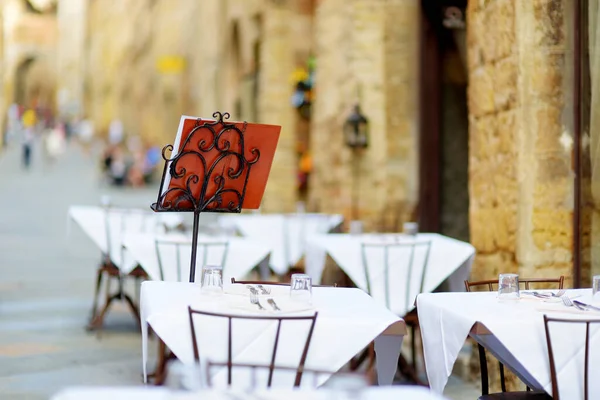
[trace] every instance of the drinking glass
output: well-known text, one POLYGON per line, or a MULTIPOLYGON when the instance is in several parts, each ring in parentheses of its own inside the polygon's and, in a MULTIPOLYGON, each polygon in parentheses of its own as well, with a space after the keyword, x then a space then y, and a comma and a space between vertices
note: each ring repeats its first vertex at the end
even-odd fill
POLYGON ((418 223, 414 222, 405 222, 403 225, 403 230, 406 235, 415 236, 418 234, 418 223))
POLYGON ((593 298, 594 301, 600 301, 600 275, 597 275, 593 276, 593 284, 592 288, 593 298))
POLYGON ((356 220, 354 221, 350 221, 350 234, 355 235, 359 235, 363 233, 363 222, 361 221, 356 220))
POLYGON ((212 294, 218 294, 223 293, 222 270, 222 266, 204 266, 202 272, 202 278, 201 289, 203 293, 212 294))
POLYGON ((517 274, 500 274, 499 277, 498 294, 498 298, 502 300, 517 300, 520 298, 519 287, 519 279, 517 274))
POLYGON ((291 278, 290 293, 290 297, 292 300, 310 304, 312 297, 312 284, 311 277, 306 274, 293 274, 291 278))

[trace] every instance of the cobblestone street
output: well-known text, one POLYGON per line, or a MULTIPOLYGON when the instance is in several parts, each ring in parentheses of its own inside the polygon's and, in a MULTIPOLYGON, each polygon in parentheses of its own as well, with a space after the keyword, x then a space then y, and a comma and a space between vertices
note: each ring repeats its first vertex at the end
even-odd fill
MULTIPOLYGON (((122 304, 116 303, 111 310, 101 335, 84 331, 91 307, 95 269, 100 255, 97 249, 73 223, 67 230, 67 211, 70 204, 98 204, 102 195, 109 194, 115 204, 144 207, 150 206, 156 195, 154 186, 141 190, 113 189, 102 184, 98 172, 96 155, 86 155, 75 145, 71 145, 66 155, 53 165, 45 164, 36 146, 31 171, 21 169, 19 147, 14 143, 0 158, 0 184, 2 188, 0 205, 0 399, 47 399, 63 387, 77 385, 141 385, 141 339, 137 324, 122 304)), ((446 393, 453 399, 475 399, 478 393, 476 389, 452 378, 446 393)), ((150 352, 156 347, 151 343, 150 352)))

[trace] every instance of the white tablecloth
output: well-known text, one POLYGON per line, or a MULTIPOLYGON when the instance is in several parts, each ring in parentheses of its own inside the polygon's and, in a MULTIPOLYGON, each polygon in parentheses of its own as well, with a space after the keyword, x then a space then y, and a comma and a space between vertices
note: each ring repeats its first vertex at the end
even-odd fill
POLYGON ((54 396, 51 400, 182 400, 224 400, 241 399, 254 400, 258 399, 271 400, 304 400, 308 399, 315 400, 403 400, 443 400, 443 398, 422 387, 404 386, 395 386, 393 387, 372 387, 362 390, 359 394, 355 392, 351 393, 329 390, 287 390, 283 389, 261 390, 254 393, 234 392, 235 396, 225 391, 209 390, 194 392, 171 392, 167 389, 155 387, 143 388, 100 388, 71 388, 63 390, 54 396))
MULTIPOLYGON (((396 370, 402 339, 401 334, 382 335, 388 327, 404 323, 397 316, 377 303, 362 290, 346 288, 321 288, 313 288, 313 306, 319 313, 306 362, 306 368, 329 371, 336 371, 375 339, 379 383, 391 384, 396 370)), ((184 364, 193 364, 193 349, 187 307, 233 314, 240 314, 240 310, 227 307, 227 295, 215 297, 201 295, 199 285, 186 283, 147 281, 142 284, 141 297, 142 336, 143 344, 143 371, 146 378, 147 344, 147 323, 151 325, 154 331, 184 364)), ((233 330, 233 360, 238 363, 269 364, 269 356, 272 350, 275 323, 268 321, 246 321, 233 330)), ((197 323, 201 361, 226 362, 227 332, 225 321, 212 318, 210 323, 197 323)), ((307 323, 303 321, 283 326, 276 364, 284 366, 298 365, 297 351, 305 344, 307 323)), ((273 295, 279 291, 285 287, 273 287, 273 295)), ((313 311, 306 311, 303 315, 312 315, 313 311)), ((239 299, 243 296, 232 296, 239 299)))
POLYGON ((137 266, 137 262, 126 252, 122 251, 122 243, 124 232, 164 232, 164 225, 172 227, 182 222, 182 218, 177 214, 155 213, 148 211, 136 209, 115 209, 114 213, 109 209, 107 218, 106 209, 102 207, 90 206, 71 206, 68 211, 67 236, 70 232, 70 220, 75 221, 83 231, 93 242, 103 254, 110 254, 111 260, 123 273, 127 274, 137 266), (107 220, 109 227, 107 235, 107 220))
POLYGON ((221 226, 235 226, 242 235, 262 242, 270 246, 273 250, 270 260, 270 265, 274 272, 281 275, 287 272, 290 265, 296 264, 305 254, 305 241, 316 234, 329 232, 340 225, 343 221, 343 215, 308 214, 267 214, 245 215, 223 215, 220 219, 221 226))
MULTIPOLYGON (((258 264, 268 256, 271 250, 267 245, 258 241, 246 238, 225 236, 219 237, 208 237, 200 234, 198 243, 227 243, 227 249, 223 246, 211 246, 207 248, 198 245, 196 276, 196 282, 200 282, 202 267, 206 249, 206 265, 221 265, 225 251, 225 264, 223 270, 223 280, 228 282, 232 278, 242 278, 258 264)), ((189 272, 191 252, 191 238, 187 235, 180 233, 162 235, 131 233, 124 234, 123 244, 132 258, 140 264, 152 280, 161 280, 159 264, 155 243, 156 239, 180 240, 182 244, 178 247, 181 267, 181 280, 187 282, 189 278, 189 272)), ((165 281, 178 281, 176 245, 162 244, 159 246, 165 281)))
MULTIPOLYGON (((337 234, 315 235, 308 240, 306 255, 306 273, 312 277, 314 283, 319 283, 324 269, 327 253, 352 280, 359 289, 367 290, 367 283, 363 264, 362 243, 388 243, 398 240, 408 242, 412 240, 418 242, 431 241, 431 245, 423 288, 423 292, 431 292, 447 279, 449 291, 464 291, 464 280, 468 279, 475 251, 473 245, 437 234, 418 234, 415 240, 402 235, 372 234, 355 235, 351 234, 337 234)), ((415 298, 419 291, 420 280, 424 258, 424 246, 417 246, 415 253, 409 297, 408 303, 406 297, 407 268, 394 268, 390 270, 389 290, 390 294, 390 309, 400 315, 404 315, 413 308, 415 298)), ((369 249, 367 253, 372 296, 385 304, 384 273, 383 251, 369 249)), ((409 255, 407 248, 390 255, 390 265, 408 265, 409 255), (393 257, 397 257, 400 264, 395 264, 393 257)))
MULTIPOLYGON (((496 293, 439 293, 419 295, 417 299, 419 317, 428 377, 431 389, 441 394, 445 386, 454 364, 467 336, 476 322, 483 324, 499 342, 494 350, 502 354, 507 354, 515 358, 518 365, 507 365, 511 368, 527 373, 547 392, 551 394, 550 370, 543 318, 544 314, 558 318, 600 318, 600 313, 590 312, 582 312, 555 302, 545 302, 539 299, 524 297, 518 301, 499 302, 496 293)), ((583 399, 583 354, 585 334, 583 326, 561 325, 551 324, 552 341, 558 373, 559 398, 572 400, 583 399)), ((590 359, 590 398, 600 398, 600 330, 597 325, 592 331, 590 359)), ((581 295, 580 301, 590 302, 591 290, 568 291, 569 296, 581 295)))

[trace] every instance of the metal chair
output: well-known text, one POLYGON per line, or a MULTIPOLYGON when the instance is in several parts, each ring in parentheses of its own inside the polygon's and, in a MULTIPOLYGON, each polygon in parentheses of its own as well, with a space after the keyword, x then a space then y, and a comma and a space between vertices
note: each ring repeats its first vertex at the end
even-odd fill
POLYGON ((273 350, 270 357, 269 371, 267 383, 268 388, 272 385, 273 375, 281 332, 283 322, 296 321, 305 321, 310 324, 309 329, 305 343, 303 347, 299 363, 296 369, 296 373, 294 381, 294 387, 300 386, 307 356, 318 314, 316 311, 312 316, 252 316, 234 315, 215 313, 195 310, 188 306, 188 308, 194 355, 195 362, 200 362, 200 356, 194 321, 194 315, 201 315, 210 317, 227 319, 228 327, 227 356, 227 384, 231 386, 232 382, 233 354, 232 355, 233 340, 232 324, 234 320, 241 320, 270 321, 277 322, 277 328, 274 340, 273 350))
POLYGON ((584 400, 592 399, 589 394, 590 364, 589 360, 590 354, 590 325, 596 325, 600 326, 600 319, 566 319, 552 318, 544 315, 544 321, 547 345, 549 358, 552 387, 552 399, 559 400, 559 394, 557 378, 557 372, 554 354, 550 332, 550 324, 562 324, 585 325, 584 376, 584 400))
POLYGON ((120 254, 113 254, 113 241, 116 235, 118 241, 125 232, 145 232, 157 228, 158 220, 153 218, 153 213, 144 210, 132 209, 122 209, 105 207, 105 217, 106 251, 102 256, 101 262, 97 270, 95 290, 90 320, 87 330, 101 329, 105 316, 114 300, 125 300, 139 322, 140 318, 137 303, 139 299, 139 281, 148 277, 145 271, 138 265, 129 273, 125 276, 113 261, 118 259, 122 263, 124 259, 124 250, 122 246, 119 248, 120 254), (124 281, 126 277, 134 278, 136 282, 135 287, 135 301, 123 291, 124 281), (98 310, 99 295, 105 275, 107 278, 105 303, 101 310, 98 310), (115 279, 119 285, 116 293, 111 294, 111 283, 115 279), (116 230, 118 234, 113 235, 116 230))
MULTIPOLYGON (((481 400, 490 399, 501 399, 505 398, 510 399, 542 399, 549 398, 543 393, 531 392, 528 386, 526 392, 507 392, 505 378, 504 365, 499 361, 500 380, 502 393, 489 394, 489 379, 488 374, 486 352, 484 347, 480 344, 478 344, 479 359, 480 363, 482 392, 481 400)), ((532 284, 556 285, 556 289, 563 289, 564 281, 564 275, 557 278, 519 278, 519 285, 524 287, 525 290, 529 290, 532 284)), ((474 288, 482 288, 487 291, 494 291, 498 284, 498 279, 493 280, 471 281, 465 280, 465 286, 466 292, 472 292, 474 288)))
MULTIPOLYGON (((155 239, 155 249, 158 262, 161 280, 165 280, 165 267, 163 254, 167 248, 172 247, 175 252, 175 257, 177 276, 177 281, 182 281, 182 262, 181 251, 182 247, 191 247, 191 241, 185 240, 181 240, 170 238, 162 238, 160 239, 155 239)), ((200 248, 202 256, 202 266, 206 266, 210 250, 216 248, 220 248, 222 252, 221 255, 221 259, 218 265, 224 267, 226 261, 229 245, 228 241, 204 241, 200 239, 198 241, 198 247, 200 248)), ((183 263, 187 266, 189 257, 188 253, 185 254, 183 263)), ((168 259, 173 260, 169 256, 168 259)))
MULTIPOLYGON (((391 310, 390 297, 390 285, 394 283, 390 277, 390 270, 393 268, 401 268, 406 265, 406 285, 405 304, 407 308, 410 308, 411 300, 423 291, 424 284, 431 245, 431 241, 427 240, 420 240, 415 238, 414 240, 404 241, 399 240, 394 242, 386 243, 370 243, 364 242, 361 244, 362 256, 362 260, 367 288, 367 292, 372 295, 371 273, 369 265, 369 259, 367 254, 370 249, 382 252, 383 257, 384 293, 386 306, 391 310), (415 273, 415 256, 418 249, 423 248, 422 266, 416 269, 416 274, 420 273, 419 278, 418 292, 412 291, 413 273, 415 273), (406 252, 407 258, 402 257, 396 258, 397 264, 391 265, 390 257, 391 253, 401 254, 406 252), (407 265, 404 263, 406 259, 408 261, 407 265)), ((399 366, 403 373, 416 382, 420 382, 416 374, 417 368, 416 357, 416 332, 419 326, 418 315, 415 308, 402 316, 406 324, 411 330, 411 341, 412 371, 405 365, 405 361, 402 356, 400 357, 399 366)))
MULTIPOLYGON (((303 377, 312 376, 312 387, 317 389, 321 376, 332 376, 356 379, 361 381, 366 386, 373 386, 375 381, 373 374, 369 372, 365 373, 342 371, 327 371, 302 368, 303 377)), ((258 376, 258 372, 266 371, 275 375, 277 372, 292 373, 298 370, 296 367, 290 367, 253 364, 231 363, 231 369, 249 369, 251 372, 250 382, 251 384, 249 388, 253 390, 257 388, 258 376)), ((207 377, 207 383, 209 387, 213 386, 211 370, 215 368, 221 369, 229 365, 226 363, 216 363, 209 360, 207 363, 206 373, 207 377)), ((327 386, 327 381, 324 385, 327 386)))

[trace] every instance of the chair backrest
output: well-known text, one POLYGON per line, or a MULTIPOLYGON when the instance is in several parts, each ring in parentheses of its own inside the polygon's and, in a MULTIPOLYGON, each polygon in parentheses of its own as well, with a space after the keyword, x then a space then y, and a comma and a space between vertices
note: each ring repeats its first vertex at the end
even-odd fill
MULTIPOLYGON (((244 285, 248 284, 253 285, 267 285, 286 286, 290 286, 290 283, 267 281, 261 281, 249 280, 239 281, 232 277, 231 279, 231 283, 234 284, 240 284, 244 285)), ((337 283, 333 283, 335 284, 333 286, 327 285, 310 285, 313 287, 337 287, 337 283)))
MULTIPOLYGON (((161 280, 165 280, 165 270, 166 266, 165 261, 171 262, 175 259, 177 276, 177 281, 182 281, 182 270, 185 265, 189 264, 191 249, 191 240, 182 240, 174 238, 157 238, 155 241, 155 248, 160 274, 161 280), (176 253, 173 258, 173 251, 176 253)), ((201 266, 207 265, 209 254, 213 250, 216 252, 221 250, 219 263, 212 263, 224 268, 227 257, 229 243, 226 241, 203 240, 199 239, 197 245, 200 254, 202 254, 202 261, 201 266)))
POLYGON ((227 320, 228 331, 227 350, 227 384, 231 386, 232 380, 233 352, 233 331, 232 326, 234 320, 272 321, 277 323, 277 327, 274 339, 273 349, 271 353, 267 386, 270 387, 272 383, 274 370, 283 322, 298 321, 305 321, 309 324, 309 328, 305 343, 302 350, 294 381, 295 388, 300 385, 307 356, 318 314, 318 311, 309 316, 264 316, 234 315, 217 313, 195 310, 188 306, 194 356, 196 362, 200 362, 200 356, 193 315, 200 315, 227 320))
MULTIPOLYGON (((559 394, 557 378, 557 371, 555 359, 555 355, 553 349, 550 331, 550 324, 558 324, 583 325, 585 326, 585 338, 584 361, 584 400, 592 399, 589 394, 590 348, 590 325, 596 325, 600 328, 600 319, 568 319, 552 318, 544 315, 544 321, 550 368, 551 381, 552 385, 552 398, 555 400, 559 400, 559 394)), ((596 372, 600 366, 595 366, 596 372)))
POLYGON ((409 308, 413 276, 413 272, 415 269, 415 256, 418 249, 423 248, 423 253, 419 265, 416 271, 419 275, 418 293, 414 293, 415 297, 423 291, 424 284, 431 245, 431 241, 414 239, 406 240, 403 239, 392 242, 378 243, 380 242, 365 242, 361 243, 362 262, 366 281, 367 292, 372 295, 374 289, 372 286, 370 266, 369 255, 374 252, 380 252, 382 256, 385 300, 386 306, 390 309, 390 285, 393 284, 390 274, 391 270, 405 267, 406 276, 405 281, 406 288, 405 301, 406 308, 409 308))
MULTIPOLYGON (((557 289, 563 289, 564 281, 564 276, 560 276, 559 278, 523 278, 519 277, 519 285, 524 286, 525 290, 530 290, 530 284, 539 284, 554 285, 555 283, 557 289)), ((465 287, 467 292, 471 292, 473 288, 483 287, 487 287, 487 290, 492 291, 496 290, 498 283, 498 279, 494 279, 492 280, 472 281, 465 280, 465 287), (496 289, 494 289, 494 285, 496 285, 496 289)))
MULTIPOLYGON (((346 379, 351 379, 357 384, 364 386, 373 386, 375 381, 373 374, 373 370, 366 371, 366 373, 345 371, 344 372, 334 371, 327 371, 303 368, 301 369, 305 384, 307 376, 312 376, 311 386, 316 389, 319 385, 322 377, 333 376, 346 379)), ((250 385, 249 389, 257 389, 258 375, 266 373, 271 374, 277 374, 277 372, 286 373, 297 373, 298 368, 294 367, 276 366, 257 364, 231 363, 231 369, 246 369, 250 370, 250 385)), ((207 383, 209 387, 213 386, 211 369, 215 368, 220 369, 228 366, 228 363, 220 363, 209 361, 207 363, 206 373, 207 383)))

